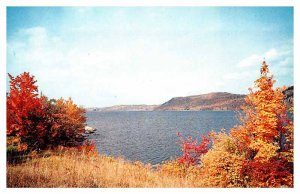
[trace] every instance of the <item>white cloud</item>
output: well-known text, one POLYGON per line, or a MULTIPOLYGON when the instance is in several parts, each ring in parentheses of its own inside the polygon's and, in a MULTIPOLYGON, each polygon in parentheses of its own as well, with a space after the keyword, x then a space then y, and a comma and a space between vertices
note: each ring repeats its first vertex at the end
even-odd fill
POLYGON ((257 54, 253 55, 252 55, 240 61, 237 66, 240 67, 248 67, 256 65, 258 65, 256 64, 264 58, 259 55, 255 55, 257 54))
POLYGON ((259 69, 261 65, 264 58, 269 65, 270 73, 273 74, 277 84, 280 83, 279 85, 292 85, 293 75, 293 50, 292 44, 288 44, 281 45, 275 48, 272 48, 265 52, 261 54, 254 54, 241 60, 230 73, 228 73, 223 76, 224 80, 228 80, 228 84, 234 85, 235 84, 242 85, 246 85, 250 86, 253 82, 253 81, 257 79, 259 75, 259 69))
POLYGON ((229 73, 224 75, 223 78, 226 80, 234 80, 245 79, 249 77, 254 73, 252 72, 246 71, 243 71, 239 72, 235 72, 229 73))
MULTIPOLYGON (((8 44, 8 53, 11 67, 7 70, 13 69, 16 74, 26 71, 30 72, 37 77, 39 87, 47 96, 55 98, 72 96, 79 104, 83 104, 87 106, 107 106, 116 104, 149 103, 158 104, 174 96, 178 96, 187 95, 196 88, 200 88, 203 92, 210 90, 211 85, 206 84, 206 80, 212 79, 210 74, 202 71, 195 61, 190 61, 175 55, 170 51, 157 43, 150 40, 145 40, 139 39, 126 45, 118 45, 118 49, 92 43, 88 40, 85 42, 77 42, 75 47, 71 47, 61 39, 50 35, 45 28, 39 27, 24 29, 17 33, 14 38, 8 44), (203 83, 203 87, 199 87, 199 83, 203 83), (193 67, 195 71, 190 71, 193 67)), ((97 39, 93 39, 97 43, 97 39)))
MULTIPOLYGON (((256 74, 246 69, 261 64, 263 57, 270 58, 277 61, 280 66, 288 66, 292 60, 292 53, 289 49, 273 48, 262 54, 252 55, 242 60, 237 67, 225 67, 232 62, 224 61, 222 57, 223 52, 218 51, 205 53, 206 49, 211 51, 210 44, 204 44, 201 53, 196 46, 189 50, 186 45, 192 44, 190 39, 184 37, 169 41, 153 36, 137 36, 133 38, 121 35, 113 36, 101 34, 95 26, 86 26, 85 28, 77 29, 55 36, 42 27, 37 27, 19 30, 8 43, 8 71, 17 74, 28 71, 35 75, 38 81, 39 88, 48 96, 54 98, 65 97, 72 97, 76 103, 87 106, 108 106, 118 104, 160 104, 172 97, 189 95, 217 91, 228 91, 233 88, 246 88, 250 85, 247 81, 253 81, 256 74), (79 34, 76 39, 69 41, 67 37, 70 32, 79 34), (89 32, 95 36, 86 35, 82 30, 89 32), (245 80, 246 84, 242 84, 240 80, 245 80)), ((82 10, 83 13, 90 10, 82 10)), ((287 73, 290 71, 282 71, 287 73)))
POLYGON ((31 28, 25 29, 18 31, 19 35, 28 36, 29 38, 28 40, 30 45, 37 47, 41 46, 41 47, 46 44, 47 44, 47 33, 45 28, 41 27, 35 27, 31 28))
POLYGON ((231 79, 233 80, 234 79, 240 79, 240 74, 235 72, 234 73, 230 73, 223 76, 225 80, 226 79, 232 80, 231 79))
POLYGON ((273 48, 271 49, 264 54, 265 58, 269 60, 274 60, 278 58, 279 56, 279 54, 275 48, 273 48))
POLYGON ((260 66, 263 60, 266 60, 268 64, 269 63, 272 63, 277 66, 278 65, 291 65, 292 63, 293 58, 292 45, 287 45, 289 46, 284 45, 276 49, 274 48, 269 49, 269 50, 262 54, 255 54, 245 58, 240 61, 237 65, 237 67, 249 67, 260 66))
POLYGON ((293 64, 293 57, 291 56, 289 56, 279 62, 279 65, 282 66, 287 66, 293 64))

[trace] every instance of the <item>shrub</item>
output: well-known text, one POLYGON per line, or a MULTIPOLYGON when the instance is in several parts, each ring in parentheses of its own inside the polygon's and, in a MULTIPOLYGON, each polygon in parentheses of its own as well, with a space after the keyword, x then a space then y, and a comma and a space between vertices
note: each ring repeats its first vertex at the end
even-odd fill
POLYGON ((85 110, 77 106, 71 99, 65 100, 61 98, 57 100, 53 100, 53 99, 49 101, 45 96, 43 101, 44 107, 46 113, 45 124, 47 127, 48 136, 47 137, 47 145, 53 147, 60 145, 65 146, 74 146, 79 145, 82 143, 85 124, 86 120, 85 115, 85 110))
POLYGON ((206 153, 207 153, 210 141, 206 136, 202 136, 202 140, 201 142, 197 142, 197 140, 193 140, 190 136, 186 139, 182 138, 180 135, 180 133, 177 133, 177 135, 180 139, 181 143, 178 144, 181 146, 182 154, 182 156, 178 158, 178 162, 181 163, 183 163, 189 165, 193 165, 201 163, 201 156, 206 153))
POLYGON ((203 174, 202 172, 201 182, 203 186, 208 187, 244 187, 244 180, 240 173, 243 163, 245 159, 245 154, 238 149, 237 143, 235 139, 226 134, 225 131, 222 131, 218 133, 213 132, 209 135, 212 140, 212 146, 210 150, 202 157, 203 169, 202 167, 203 174))

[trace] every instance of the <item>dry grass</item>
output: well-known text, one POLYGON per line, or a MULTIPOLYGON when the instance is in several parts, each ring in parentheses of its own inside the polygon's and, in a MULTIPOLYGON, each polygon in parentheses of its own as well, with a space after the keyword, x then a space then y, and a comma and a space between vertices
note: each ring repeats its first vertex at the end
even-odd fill
POLYGON ((62 154, 51 155, 47 157, 36 157, 24 163, 15 165, 7 164, 7 187, 160 187, 195 187, 192 180, 186 177, 175 176, 166 172, 166 170, 161 170, 162 168, 158 170, 153 169, 151 165, 147 165, 137 162, 131 162, 125 161, 121 158, 114 158, 106 156, 80 154, 76 153, 66 153, 62 154))

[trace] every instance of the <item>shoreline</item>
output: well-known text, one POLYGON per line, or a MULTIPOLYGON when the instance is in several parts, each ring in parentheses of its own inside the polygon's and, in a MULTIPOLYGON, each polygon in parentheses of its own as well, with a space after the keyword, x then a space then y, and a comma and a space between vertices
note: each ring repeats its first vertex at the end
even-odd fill
POLYGON ((106 111, 102 111, 86 110, 86 112, 200 112, 204 111, 219 112, 228 112, 233 111, 231 112, 242 111, 240 110, 116 110, 106 111))

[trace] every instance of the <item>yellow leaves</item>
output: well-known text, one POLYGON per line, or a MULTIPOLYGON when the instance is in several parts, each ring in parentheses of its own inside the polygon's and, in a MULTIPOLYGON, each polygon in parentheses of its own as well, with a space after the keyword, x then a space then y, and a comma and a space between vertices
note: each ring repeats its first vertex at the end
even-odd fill
POLYGON ((179 177, 183 177, 187 176, 187 173, 189 166, 180 163, 176 160, 172 160, 164 163, 158 167, 159 171, 163 174, 168 175, 179 177))
MULTIPOLYGON (((278 140, 280 136, 284 134, 283 126, 287 123, 288 119, 287 114, 287 109, 284 103, 284 99, 283 88, 273 89, 273 84, 274 82, 273 77, 268 75, 269 71, 268 66, 264 60, 261 69, 261 77, 255 81, 255 87, 251 91, 251 92, 246 98, 246 106, 244 106, 243 110, 245 114, 240 121, 244 124, 238 128, 243 129, 239 131, 244 135, 239 135, 237 130, 233 130, 232 134, 236 137, 241 137, 242 139, 238 141, 244 140, 247 144, 251 143, 253 148, 257 144, 261 144, 261 142, 255 142, 258 141, 265 141, 266 143, 271 145, 274 141, 278 140)), ((276 148, 271 146, 268 149, 274 150, 276 148)))
POLYGON ((293 162, 294 150, 294 136, 293 129, 294 131, 294 126, 292 121, 291 121, 284 127, 286 131, 285 136, 286 137, 285 140, 286 141, 285 150, 281 153, 289 162, 293 162))
POLYGON ((265 74, 269 73, 268 65, 267 65, 266 61, 263 61, 263 63, 260 71, 262 75, 266 75, 265 74))
MULTIPOLYGON (((274 176, 273 182, 279 183, 286 175, 275 176, 271 173, 278 173, 282 171, 277 169, 281 165, 275 166, 271 171, 268 165, 272 163, 271 167, 274 166, 272 162, 277 161, 280 157, 283 161, 287 161, 293 164, 293 124, 289 119, 287 114, 288 110, 284 102, 284 96, 283 92, 284 88, 273 89, 273 85, 275 81, 272 76, 268 75, 269 71, 268 66, 264 61, 261 70, 261 77, 255 81, 255 85, 254 88, 250 89, 250 94, 246 96, 245 100, 246 104, 243 108, 244 114, 241 118, 242 125, 241 125, 230 130, 230 135, 237 143, 238 150, 244 152, 245 156, 244 160, 245 164, 249 163, 251 165, 247 170, 247 166, 244 170, 244 174, 243 181, 251 181, 251 184, 259 186, 273 185, 275 184, 267 184, 263 178, 274 176), (249 174, 254 167, 260 169, 257 171, 253 170, 253 174, 249 174), (260 170, 266 170, 270 170, 265 172, 260 172, 260 170)), ((288 170, 284 173, 290 173, 288 170)), ((210 151, 207 156, 210 154, 210 151)))
POLYGON ((60 109, 59 113, 60 112, 59 116, 63 126, 70 132, 76 130, 78 130, 78 132, 83 132, 84 128, 84 124, 86 121, 86 119, 84 115, 85 111, 84 109, 79 107, 74 103, 73 103, 72 99, 65 100, 61 98, 56 101, 56 106, 60 109))
POLYGON ((28 146, 26 143, 19 143, 17 146, 17 150, 19 151, 23 151, 27 150, 28 146))
POLYGON ((287 159, 288 162, 293 163, 294 159, 294 149, 292 148, 286 151, 281 152, 281 156, 287 159))
POLYGON ((16 145, 21 141, 20 138, 21 137, 13 136, 8 136, 7 139, 7 146, 16 145))
POLYGON ((257 153, 254 158, 254 159, 258 159, 262 161, 266 161, 273 157, 275 157, 277 154, 277 150, 278 152, 279 147, 276 142, 270 143, 268 143, 259 139, 258 140, 251 142, 249 148, 256 151, 257 153))
POLYGON ((7 149, 13 149, 11 150, 17 149, 17 151, 22 152, 20 151, 24 151, 28 149, 28 145, 26 143, 22 143, 21 140, 21 138, 16 136, 8 136, 7 139, 7 149))
POLYGON ((158 166, 157 167, 157 172, 163 176, 167 176, 176 178, 180 178, 182 181, 186 181, 193 185, 195 187, 203 187, 202 181, 203 179, 203 169, 198 165, 195 166, 191 165, 187 165, 183 163, 180 163, 176 160, 172 160, 170 161, 164 162, 164 163, 158 166))
POLYGON ((202 157, 203 167, 203 182, 204 186, 211 187, 242 187, 244 181, 240 175, 240 171, 242 167, 243 162, 245 159, 245 154, 238 149, 237 142, 231 137, 223 132, 218 133, 213 133, 209 136, 213 139, 213 145, 211 149, 202 157))

